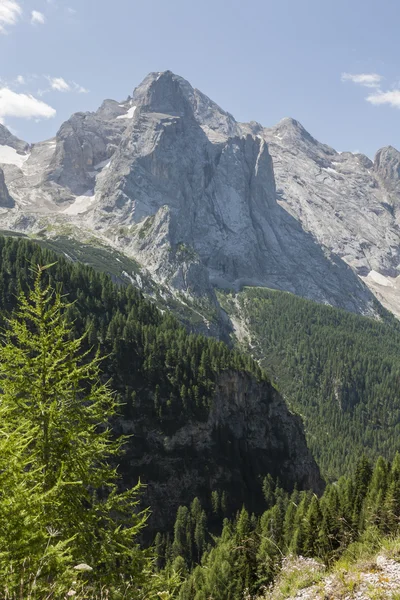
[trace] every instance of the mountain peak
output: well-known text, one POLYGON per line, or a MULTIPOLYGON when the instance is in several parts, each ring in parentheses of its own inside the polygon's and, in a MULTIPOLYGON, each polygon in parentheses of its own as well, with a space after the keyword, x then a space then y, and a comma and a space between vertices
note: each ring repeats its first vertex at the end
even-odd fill
POLYGON ((167 69, 163 72, 151 72, 133 92, 132 104, 149 112, 169 114, 175 116, 185 116, 194 117, 200 126, 208 133, 215 132, 222 136, 229 136, 236 135, 239 129, 233 116, 224 110, 207 96, 190 84, 187 80, 167 69))
POLYGON ((8 146, 14 149, 18 152, 26 152, 29 147, 29 144, 13 135, 4 125, 0 124, 0 146, 8 146))
POLYGON ((168 70, 163 72, 151 72, 134 91, 132 101, 136 105, 151 112, 171 114, 179 116, 188 112, 192 112, 192 108, 188 98, 194 91, 191 85, 184 79, 168 70))
POLYGON ((391 146, 381 148, 376 154, 374 160, 374 168, 388 190, 391 190, 398 187, 400 180, 400 152, 395 148, 391 146))
POLYGON ((394 158, 400 159, 400 152, 394 147, 390 145, 389 145, 378 150, 376 154, 374 159, 375 163, 379 163, 382 160, 384 160, 388 158, 394 158))
POLYGON ((289 117, 284 117, 273 129, 276 135, 285 136, 308 138, 313 141, 312 137, 301 124, 300 122, 293 118, 289 117))

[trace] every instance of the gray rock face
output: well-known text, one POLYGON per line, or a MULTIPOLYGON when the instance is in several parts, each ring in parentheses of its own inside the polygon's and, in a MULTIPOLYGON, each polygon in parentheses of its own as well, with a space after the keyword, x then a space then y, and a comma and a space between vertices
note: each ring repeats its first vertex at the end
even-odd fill
POLYGON ((2 169, 0 167, 0 207, 11 208, 13 208, 15 203, 11 197, 8 192, 8 189, 5 183, 4 173, 2 169))
MULTIPOLYGON (((96 113, 78 113, 61 126, 56 138, 23 150, 23 158, 6 145, 0 129, 0 164, 2 151, 8 162, 4 167, 5 180, 17 206, 1 217, 1 227, 29 231, 42 230, 46 218, 53 228, 74 227, 76 236, 99 236, 102 241, 136 259, 154 280, 190 301, 194 298, 214 309, 218 307, 212 286, 238 288, 243 285, 259 285, 280 289, 357 312, 372 315, 374 298, 365 282, 381 300, 395 295, 400 258, 397 213, 398 152, 393 149, 380 150, 374 163, 360 154, 339 153, 314 139, 296 120, 286 119, 270 130, 257 123, 242 124, 183 79, 168 71, 150 74, 123 103, 106 100, 96 113)), ((395 301, 386 302, 396 312, 395 301)))
POLYGON ((29 144, 21 140, 15 136, 4 126, 0 123, 0 146, 6 146, 10 147, 14 149, 18 152, 23 153, 27 152, 29 148, 29 144))
POLYGON ((396 204, 398 203, 398 195, 400 192, 400 152, 393 147, 389 146, 378 151, 374 160, 374 170, 388 192, 396 195, 393 199, 396 204))
POLYGON ((125 111, 121 107, 105 102, 96 114, 85 113, 78 113, 74 115, 65 123, 61 127, 56 136, 56 147, 54 155, 45 173, 45 181, 55 183, 62 187, 69 189, 72 193, 78 196, 93 188, 98 165, 110 158, 121 139, 121 132, 125 128, 117 116, 125 111))
POLYGON ((211 408, 206 421, 192 420, 177 428, 174 423, 169 424, 172 430, 169 435, 154 429, 154 418, 150 429, 147 419, 145 406, 137 406, 131 422, 124 422, 124 431, 133 435, 124 469, 135 482, 139 475, 146 486, 144 504, 153 506, 151 524, 156 530, 172 527, 178 505, 189 504, 196 495, 207 504, 213 490, 227 491, 231 512, 240 509, 244 502, 249 510, 259 511, 263 506, 262 489, 262 479, 268 472, 289 490, 296 484, 302 489, 311 489, 318 493, 324 488, 317 465, 307 447, 301 419, 289 412, 282 398, 268 382, 258 383, 248 374, 226 371, 219 376, 211 408))
POLYGON ((263 285, 286 290, 352 310, 370 311, 371 296, 348 268, 328 252, 324 252, 277 203, 273 167, 267 145, 261 136, 252 135, 231 117, 181 79, 168 72, 160 75, 151 74, 134 93, 132 103, 137 107, 125 135, 114 155, 109 168, 98 177, 96 188, 96 205, 88 216, 93 225, 100 222, 107 231, 122 224, 126 227, 140 226, 139 234, 125 239, 126 248, 163 281, 169 277, 168 270, 170 250, 182 244, 191 250, 207 272, 212 285, 235 288, 245 285, 263 285))
POLYGON ((364 156, 347 152, 339 153, 327 146, 319 143, 291 119, 285 119, 273 129, 264 129, 263 136, 267 141, 273 161, 277 187, 278 203, 301 223, 303 229, 311 233, 318 243, 328 248, 355 270, 380 300, 396 314, 400 314, 396 279, 400 273, 400 232, 395 208, 399 197, 396 168, 399 153, 391 148, 380 150, 374 163, 364 156))

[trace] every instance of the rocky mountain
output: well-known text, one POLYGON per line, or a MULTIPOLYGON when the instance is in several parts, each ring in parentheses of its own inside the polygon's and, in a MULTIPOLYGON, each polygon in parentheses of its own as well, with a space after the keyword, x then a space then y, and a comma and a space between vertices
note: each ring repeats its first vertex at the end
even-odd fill
POLYGON ((400 315, 400 304, 398 293, 400 266, 399 193, 400 153, 392 147, 384 148, 377 152, 374 162, 363 155, 346 152, 340 153, 312 138, 296 120, 285 119, 274 128, 262 130, 273 160, 278 200, 278 204, 295 217, 301 224, 304 230, 310 232, 321 245, 327 247, 350 266, 385 305, 396 314, 400 315))
POLYGON ((209 327, 210 315, 220 315, 214 287, 237 289, 244 285, 263 286, 287 291, 362 314, 375 314, 375 295, 393 311, 400 311, 395 295, 399 260, 399 236, 397 213, 399 152, 389 148, 379 152, 374 164, 362 154, 338 153, 313 139, 296 120, 285 119, 272 130, 253 122, 243 125, 180 77, 168 71, 150 74, 123 103, 107 99, 95 113, 77 113, 62 125, 54 139, 30 146, 10 135, 3 126, 0 130, 0 165, 4 172, 6 187, 15 205, 3 201, 0 210, 0 228, 55 238, 60 235, 119 251, 138 262, 143 274, 180 302, 201 314, 209 327))

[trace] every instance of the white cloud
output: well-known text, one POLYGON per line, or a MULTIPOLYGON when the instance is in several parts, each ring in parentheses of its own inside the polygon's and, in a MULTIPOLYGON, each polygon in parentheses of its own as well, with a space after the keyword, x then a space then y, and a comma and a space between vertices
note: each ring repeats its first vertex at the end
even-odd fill
POLYGON ((83 93, 88 93, 87 89, 74 81, 67 81, 61 77, 54 77, 46 76, 46 78, 50 84, 51 90, 41 90, 37 93, 41 96, 45 94, 52 90, 62 92, 73 92, 82 94, 83 93))
POLYGON ((89 90, 80 85, 75 82, 73 82, 73 86, 75 91, 78 93, 83 94, 81 93, 85 94, 89 93, 89 90))
POLYGON ((369 95, 366 99, 368 102, 374 105, 384 105, 386 104, 396 108, 400 108, 400 90, 399 89, 395 90, 389 91, 384 92, 379 90, 375 93, 369 95))
POLYGON ((0 33, 5 33, 5 27, 8 25, 14 25, 18 20, 22 13, 22 9, 16 0, 0 0, 0 33))
POLYGON ((36 10, 32 10, 31 15, 31 24, 35 25, 38 24, 45 24, 46 20, 44 14, 36 10))
POLYGON ((18 75, 16 79, 16 83, 19 85, 24 85, 26 83, 25 79, 22 75, 18 75))
POLYGON ((7 117, 16 117, 29 119, 32 118, 53 118, 56 114, 56 110, 45 103, 29 94, 23 94, 17 93, 7 88, 0 88, 0 119, 7 117))
POLYGON ((342 82, 349 81, 367 87, 374 88, 378 88, 383 78, 381 75, 374 73, 366 73, 358 74, 342 73, 341 78, 342 82))
POLYGON ((50 83, 51 88, 56 91, 65 92, 71 91, 71 87, 69 83, 68 83, 61 77, 47 77, 47 78, 50 83))

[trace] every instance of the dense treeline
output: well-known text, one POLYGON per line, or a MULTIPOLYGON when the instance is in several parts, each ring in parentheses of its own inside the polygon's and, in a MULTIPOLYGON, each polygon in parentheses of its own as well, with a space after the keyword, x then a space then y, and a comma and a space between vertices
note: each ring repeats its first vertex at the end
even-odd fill
POLYGON ((189 335, 173 316, 167 313, 163 314, 151 303, 143 298, 142 294, 132 286, 119 286, 113 283, 110 277, 80 263, 73 263, 29 241, 0 236, 0 315, 9 313, 15 306, 17 296, 21 290, 26 290, 32 285, 32 265, 55 263, 44 275, 69 300, 68 320, 73 323, 73 332, 76 337, 87 331, 86 347, 100 348, 105 357, 104 370, 124 405, 125 414, 129 417, 136 402, 144 406, 169 433, 192 415, 200 419, 206 419, 212 397, 216 374, 225 369, 245 370, 260 379, 265 377, 257 363, 249 357, 228 348, 224 343, 197 335, 189 335))
POLYGON ((247 288, 237 296, 237 305, 229 294, 221 299, 229 312, 237 311, 238 304, 251 336, 251 352, 274 379, 291 407, 303 416, 309 445, 312 450, 324 476, 333 481, 344 473, 352 471, 360 454, 365 451, 374 461, 380 454, 391 460, 400 447, 400 325, 394 318, 378 320, 363 317, 303 299, 290 294, 257 288, 247 288))
MULTIPOLYGON (((320 499, 311 491, 290 490, 267 474, 262 484, 266 511, 261 515, 250 514, 244 506, 233 519, 227 491, 214 489, 207 500, 196 498, 178 509, 173 532, 156 534, 154 553, 139 546, 147 515, 137 508, 141 485, 128 489, 121 485, 115 462, 128 438, 115 436, 108 427, 122 410, 128 418, 138 403, 168 434, 190 418, 206 419, 212 400, 216 376, 222 369, 242 369, 261 379, 266 378, 257 363, 215 341, 187 333, 171 315, 163 314, 134 288, 114 285, 108 276, 79 264, 72 264, 29 242, 0 237, 0 313, 3 331, 0 349, 0 379, 2 388, 0 447, 0 596, 40 598, 51 590, 51 597, 100 597, 193 600, 239 600, 262 595, 278 573, 284 557, 291 554, 317 558, 330 566, 352 544, 374 545, 382 536, 398 533, 400 517, 400 455, 396 453, 396 383, 399 327, 394 323, 378 323, 283 295, 265 291, 248 291, 241 307, 260 344, 264 339, 273 340, 269 367, 296 401, 295 390, 302 390, 297 402, 306 409, 311 432, 317 433, 318 419, 325 415, 325 431, 335 416, 328 407, 338 406, 343 419, 340 439, 323 455, 320 442, 314 445, 332 473, 343 451, 338 444, 347 440, 353 457, 363 444, 363 435, 372 430, 371 418, 382 418, 389 407, 394 417, 386 451, 394 456, 391 463, 381 456, 373 467, 365 455, 358 461, 352 474, 329 485, 320 499), (367 409, 366 432, 362 429, 358 411, 360 405, 367 409), (272 315, 280 316, 282 324, 271 325, 272 315), (48 268, 31 267, 56 262, 48 268), (33 287, 27 299, 21 293, 33 287)), ((369 450, 377 453, 384 437, 375 436, 369 450)))
POLYGON ((267 509, 261 517, 250 515, 244 507, 233 520, 225 519, 221 536, 215 539, 208 533, 206 516, 198 500, 194 500, 190 508, 182 507, 178 510, 173 537, 157 536, 157 550, 159 554, 159 566, 163 565, 166 571, 178 570, 185 576, 178 595, 179 600, 242 600, 247 589, 249 599, 261 595, 279 571, 283 557, 290 554, 316 558, 329 565, 336 561, 350 545, 364 545, 371 549, 386 535, 398 533, 400 514, 400 454, 396 455, 391 465, 380 456, 373 469, 365 455, 358 461, 353 477, 341 477, 338 482, 327 487, 321 499, 311 492, 294 490, 290 495, 269 477, 264 480, 264 492, 267 509))

